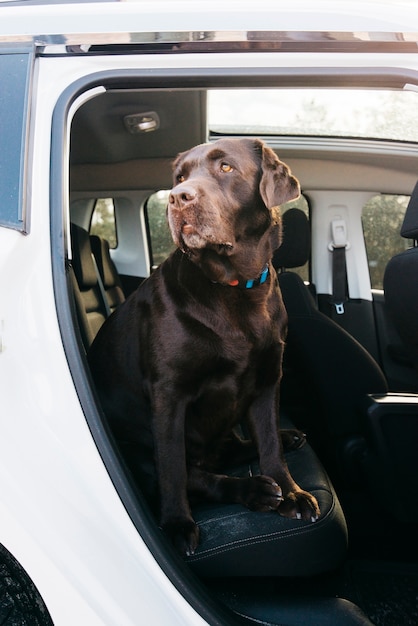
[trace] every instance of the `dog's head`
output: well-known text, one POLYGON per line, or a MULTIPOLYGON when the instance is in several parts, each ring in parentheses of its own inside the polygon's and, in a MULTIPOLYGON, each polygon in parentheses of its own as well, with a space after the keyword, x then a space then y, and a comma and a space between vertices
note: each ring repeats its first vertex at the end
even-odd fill
POLYGON ((228 282, 234 278, 251 279, 258 275, 281 243, 280 219, 278 206, 299 196, 300 190, 298 180, 291 175, 288 166, 279 160, 273 151, 259 139, 221 139, 213 143, 199 145, 179 155, 173 165, 174 185, 169 198, 168 211, 168 220, 172 236, 176 245, 190 256, 213 281, 228 282))

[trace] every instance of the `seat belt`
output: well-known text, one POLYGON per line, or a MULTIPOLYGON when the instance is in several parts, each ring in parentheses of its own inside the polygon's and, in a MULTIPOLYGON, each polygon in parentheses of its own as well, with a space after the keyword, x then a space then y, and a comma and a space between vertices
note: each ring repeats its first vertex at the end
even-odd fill
POLYGON ((331 223, 332 240, 328 247, 332 253, 332 292, 331 303, 335 308, 336 315, 342 315, 345 313, 344 304, 347 299, 348 290, 347 281, 346 258, 346 250, 350 247, 347 238, 347 229, 345 220, 340 218, 334 218, 331 223))
POLYGON ((104 286, 100 273, 97 263, 96 259, 93 253, 91 254, 96 273, 99 290, 106 317, 110 316, 111 312, 107 298, 106 292, 104 286))

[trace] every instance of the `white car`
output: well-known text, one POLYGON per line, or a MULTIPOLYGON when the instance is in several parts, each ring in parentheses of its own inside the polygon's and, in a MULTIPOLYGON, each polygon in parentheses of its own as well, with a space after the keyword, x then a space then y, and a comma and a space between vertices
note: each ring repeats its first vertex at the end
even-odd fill
POLYGON ((418 621, 418 478, 418 296, 417 292, 418 180, 418 5, 415 0, 385 1, 216 1, 58 2, 0 1, 0 623, 8 625, 264 624, 294 626, 415 625, 418 621), (196 554, 182 559, 163 535, 135 479, 135 460, 110 429, 99 403, 85 355, 101 324, 173 249, 164 217, 174 156, 197 144, 227 137, 261 137, 290 167, 302 185, 300 199, 282 207, 285 240, 273 259, 290 319, 280 406, 283 423, 295 425, 307 434, 307 444, 288 454, 288 464, 299 483, 318 497, 322 513, 316 524, 248 510, 239 505, 200 505, 193 512, 202 536, 196 554))

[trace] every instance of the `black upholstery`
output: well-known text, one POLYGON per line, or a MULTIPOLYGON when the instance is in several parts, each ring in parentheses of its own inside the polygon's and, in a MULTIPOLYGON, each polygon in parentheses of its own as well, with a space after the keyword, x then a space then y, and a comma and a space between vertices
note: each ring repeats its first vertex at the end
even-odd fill
POLYGON ((311 241, 309 221, 305 214, 301 209, 293 208, 285 212, 282 217, 283 239, 282 245, 275 251, 273 258, 273 264, 275 268, 299 268, 309 261, 311 241))
POLYGON ((416 243, 418 240, 418 182, 417 182, 413 191, 405 214, 403 223, 401 229, 401 236, 407 239, 413 239, 416 243))
POLYGON ((405 215, 401 231, 403 237, 414 240, 414 246, 394 256, 387 265, 384 276, 384 284, 385 302, 390 316, 404 344, 408 361, 418 370, 418 249, 417 245, 418 237, 418 183, 417 183, 410 199, 405 215))
MULTIPOLYGON (((296 393, 306 399, 305 413, 300 425, 307 430, 318 450, 336 475, 352 477, 358 465, 358 452, 362 446, 366 427, 364 422, 365 402, 369 393, 387 393, 387 384, 383 372, 371 356, 355 339, 329 318, 320 312, 304 283, 297 273, 281 270, 278 277, 288 315, 288 334, 285 355, 285 373, 283 384, 285 398, 288 378, 293 377, 292 384, 297 386, 296 393)), ((281 268, 291 268, 295 258, 306 259, 310 250, 295 256, 294 248, 306 246, 307 218, 300 210, 295 209, 283 215, 285 248, 276 256, 281 268), (302 231, 299 237, 299 227, 302 231)))
MULTIPOLYGON (((314 523, 285 518, 274 512, 268 513, 254 512, 241 505, 229 504, 210 504, 194 506, 193 514, 200 527, 201 541, 196 553, 187 559, 194 572, 206 577, 307 576, 331 570, 339 566, 345 557, 347 542, 347 532, 344 516, 331 483, 309 444, 305 444, 302 448, 286 455, 290 471, 300 486, 314 494, 318 500, 321 511, 320 519, 314 523)), ((238 474, 258 473, 256 464, 250 468, 246 468, 238 474)))

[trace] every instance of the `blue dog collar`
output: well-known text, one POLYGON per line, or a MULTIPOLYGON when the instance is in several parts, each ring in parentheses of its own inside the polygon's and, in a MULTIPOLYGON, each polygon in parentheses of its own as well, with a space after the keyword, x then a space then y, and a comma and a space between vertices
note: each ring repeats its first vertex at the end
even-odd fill
POLYGON ((258 278, 254 279, 239 281, 241 280, 233 280, 228 283, 229 286, 237 287, 246 289, 250 289, 256 286, 261 285, 266 282, 269 272, 268 264, 266 265, 258 278))

